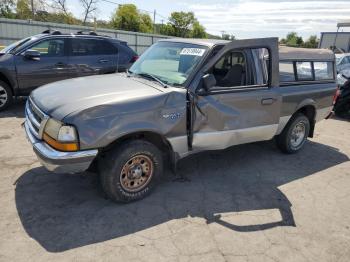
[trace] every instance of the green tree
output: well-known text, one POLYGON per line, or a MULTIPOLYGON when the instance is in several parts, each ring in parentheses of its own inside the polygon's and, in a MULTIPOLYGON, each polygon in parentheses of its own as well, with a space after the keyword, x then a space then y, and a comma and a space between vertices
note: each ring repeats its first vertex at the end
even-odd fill
POLYGON ((0 17, 11 18, 15 18, 15 15, 14 10, 15 4, 14 0, 1 0, 0 5, 0 17))
POLYGON ((227 40, 235 40, 236 39, 234 35, 232 34, 223 34, 222 37, 222 39, 227 40))
POLYGON ((302 37, 298 36, 296 32, 291 32, 287 34, 286 38, 281 40, 280 43, 289 46, 295 47, 299 47, 303 46, 304 43, 302 37))
POLYGON ((318 40, 316 35, 311 35, 305 42, 303 46, 303 47, 308 48, 317 48, 319 43, 319 40, 318 40))
POLYGON ((136 6, 133 4, 126 4, 124 5, 120 5, 116 11, 112 18, 111 23, 114 28, 124 30, 138 32, 151 32, 153 28, 152 21, 149 15, 147 14, 143 14, 138 11, 136 6))
POLYGON ((180 37, 184 37, 186 38, 190 37, 195 38, 207 38, 208 36, 204 28, 198 21, 195 17, 193 12, 184 12, 172 12, 169 18, 169 22, 165 25, 160 25, 160 33, 162 34, 180 37))
POLYGON ((140 14, 140 21, 139 30, 140 32, 151 33, 153 30, 153 22, 151 18, 148 14, 140 14))
POLYGON ((16 18, 21 19, 28 19, 33 18, 30 4, 28 0, 19 0, 17 1, 16 10, 16 18))
POLYGON ((196 20, 195 21, 194 13, 192 12, 184 12, 180 11, 182 12, 172 12, 169 21, 173 28, 174 34, 174 36, 183 37, 189 37, 190 35, 190 31, 191 27, 196 20))
POLYGON ((174 29, 172 25, 168 23, 169 24, 166 24, 160 25, 160 34, 172 36, 176 35, 175 34, 175 33, 174 29))
POLYGON ((35 14, 35 20, 45 22, 61 23, 68 24, 80 24, 83 22, 73 17, 75 16, 70 13, 66 13, 68 14, 62 12, 52 13, 45 11, 37 11, 35 14))
POLYGON ((111 23, 109 21, 101 20, 97 20, 96 23, 98 28, 107 28, 111 29, 112 27, 111 23))
POLYGON ((190 35, 190 37, 195 38, 207 38, 207 34, 206 34, 204 26, 203 26, 197 21, 196 20, 193 24, 192 29, 190 35))

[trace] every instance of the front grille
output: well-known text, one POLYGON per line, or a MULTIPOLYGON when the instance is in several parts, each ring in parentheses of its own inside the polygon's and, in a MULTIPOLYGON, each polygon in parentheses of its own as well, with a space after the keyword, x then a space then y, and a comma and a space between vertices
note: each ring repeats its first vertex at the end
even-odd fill
POLYGON ((26 118, 29 128, 32 133, 36 138, 41 139, 42 137, 42 130, 48 118, 48 116, 37 107, 32 101, 29 96, 27 101, 25 110, 26 118))

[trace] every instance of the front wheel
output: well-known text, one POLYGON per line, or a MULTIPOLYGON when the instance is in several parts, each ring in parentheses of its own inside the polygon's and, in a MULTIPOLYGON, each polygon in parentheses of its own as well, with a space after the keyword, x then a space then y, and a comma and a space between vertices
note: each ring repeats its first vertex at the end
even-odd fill
POLYGON ((101 159, 99 164, 101 183, 104 191, 113 201, 120 202, 128 202, 141 199, 148 195, 153 189, 157 183, 163 171, 162 155, 158 148, 150 142, 142 140, 133 140, 129 141, 126 141, 107 153, 106 157, 101 159))
POLYGON ((278 147, 280 148, 282 152, 290 154, 298 152, 304 145, 307 139, 310 129, 310 122, 308 118, 303 114, 299 113, 292 117, 292 118, 286 126, 281 134, 276 137, 278 147))

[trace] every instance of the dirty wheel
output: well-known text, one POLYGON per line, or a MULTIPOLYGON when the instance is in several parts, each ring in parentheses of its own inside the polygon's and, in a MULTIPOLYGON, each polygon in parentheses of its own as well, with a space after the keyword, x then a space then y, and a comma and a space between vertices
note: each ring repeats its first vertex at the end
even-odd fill
POLYGON ((101 159, 99 162, 99 166, 102 186, 107 195, 113 200, 117 202, 128 202, 140 199, 149 194, 156 184, 158 179, 162 173, 162 155, 158 148, 149 142, 142 140, 133 140, 122 143, 114 149, 106 153, 106 157, 101 159))
POLYGON ((8 106, 12 104, 13 96, 11 89, 5 82, 1 81, 0 82, 0 111, 5 110, 8 106))
POLYGON ((125 163, 123 167, 120 175, 120 179, 121 185, 123 189, 131 192, 135 192, 140 190, 145 187, 149 183, 152 178, 153 174, 153 163, 151 159, 146 155, 142 154, 131 158, 125 163))
POLYGON ((308 118, 304 114, 299 113, 292 117, 292 118, 288 123, 281 134, 276 138, 278 147, 282 150, 282 152, 291 154, 298 152, 302 148, 306 141, 309 133, 310 127, 310 123, 308 118))

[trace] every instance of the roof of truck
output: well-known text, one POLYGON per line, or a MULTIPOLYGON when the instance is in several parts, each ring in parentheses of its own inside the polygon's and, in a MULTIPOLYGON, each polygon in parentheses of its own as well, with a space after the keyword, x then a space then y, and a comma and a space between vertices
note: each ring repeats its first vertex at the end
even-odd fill
POLYGON ((221 44, 223 45, 228 43, 231 41, 219 39, 202 39, 184 38, 170 38, 168 39, 164 39, 158 40, 162 42, 165 41, 173 42, 188 43, 192 44, 203 45, 209 47, 211 47, 215 45, 221 44))
POLYGON ((334 60, 335 55, 334 54, 331 50, 325 49, 300 48, 281 46, 279 48, 279 59, 282 60, 334 60))
MULTIPOLYGON (((282 60, 334 60, 334 54, 331 50, 325 49, 304 48, 300 48, 283 46, 279 46, 279 59, 282 60)), ((201 39, 179 38, 171 38, 167 39, 163 39, 158 41, 167 41, 174 42, 187 43, 201 45, 208 46, 209 48, 219 44, 224 45, 232 41, 227 40, 217 39, 201 39)))

